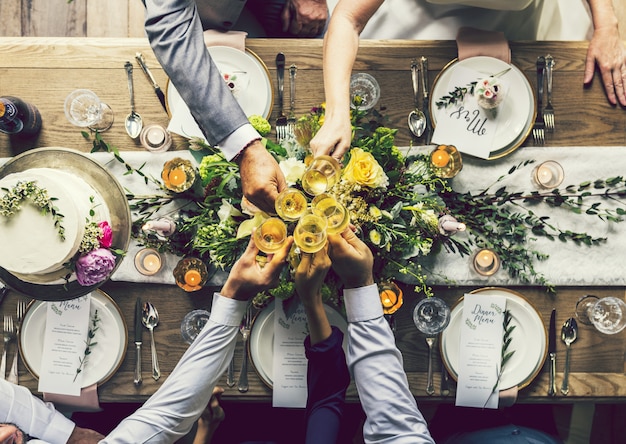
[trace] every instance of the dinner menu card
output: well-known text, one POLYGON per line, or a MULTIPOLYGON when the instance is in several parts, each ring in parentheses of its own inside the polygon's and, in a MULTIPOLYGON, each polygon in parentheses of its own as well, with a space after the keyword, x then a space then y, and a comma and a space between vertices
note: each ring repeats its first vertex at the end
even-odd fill
POLYGON ((479 294, 465 294, 461 322, 459 346, 459 362, 456 405, 460 406, 497 409, 499 399, 499 387, 503 339, 504 330, 503 325, 507 299, 503 296, 479 294))
POLYGON ((90 294, 72 300, 55 302, 47 302, 46 322, 43 341, 43 351, 38 388, 40 392, 63 394, 76 396, 80 395, 82 384, 83 366, 81 362, 85 360, 85 353, 90 317, 90 294))
MULTIPOLYGON (((467 88, 468 92, 464 96, 463 100, 457 100, 455 104, 450 104, 446 107, 440 107, 436 112, 436 127, 431 141, 436 144, 454 145, 461 152, 485 159, 489 158, 490 154, 493 150, 496 132, 498 128, 497 110, 486 110, 479 106, 476 97, 469 93, 470 84, 488 76, 487 75, 466 67, 459 66, 451 71, 446 94, 449 95, 458 88, 467 88)), ((434 97, 430 99, 436 102, 443 101, 442 97, 434 97)), ((500 78, 501 83, 504 87, 507 80, 500 78)))
POLYGON ((304 343, 308 330, 304 308, 299 301, 297 308, 287 316, 281 301, 277 299, 275 303, 274 320, 273 367, 273 407, 302 408, 306 407, 307 391, 307 367, 308 363, 305 354, 304 343))

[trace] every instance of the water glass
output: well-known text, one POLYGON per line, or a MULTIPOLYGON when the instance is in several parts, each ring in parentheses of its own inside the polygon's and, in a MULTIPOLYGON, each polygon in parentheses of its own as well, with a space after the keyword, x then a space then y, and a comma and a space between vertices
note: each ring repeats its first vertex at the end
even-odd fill
POLYGON ((448 326, 450 319, 450 309, 446 303, 442 299, 433 296, 425 298, 419 301, 413 312, 413 321, 418 330, 428 336, 434 336, 442 332, 448 326))
POLYGON ((64 107, 65 114, 70 123, 80 127, 87 127, 93 130, 104 131, 108 129, 112 126, 114 119, 113 112, 109 106, 101 101, 97 94, 90 90, 86 89, 76 89, 65 98, 64 107))
POLYGON ((350 83, 350 91, 351 107, 360 109, 361 110, 368 110, 374 107, 380 98, 380 88, 378 83, 374 77, 366 73, 356 73, 351 76, 350 83))
POLYGON ((600 332, 606 334, 615 334, 621 332, 626 326, 626 301, 615 297, 609 297, 599 298, 593 295, 588 295, 581 298, 576 305, 576 317, 582 323, 588 325, 592 325, 600 332))
POLYGON ((191 344, 202 330, 210 317, 210 312, 206 310, 196 309, 186 314, 181 323, 181 334, 185 343, 191 344))

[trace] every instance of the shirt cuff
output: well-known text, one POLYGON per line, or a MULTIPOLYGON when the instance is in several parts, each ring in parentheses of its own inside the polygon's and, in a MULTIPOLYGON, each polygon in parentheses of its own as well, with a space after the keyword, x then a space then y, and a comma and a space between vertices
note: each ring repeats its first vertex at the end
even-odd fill
POLYGON ((232 133, 220 142, 219 145, 220 149, 227 160, 230 161, 245 147, 249 145, 252 141, 260 139, 261 137, 251 124, 245 124, 238 128, 232 133))
POLYGON ((218 293, 214 293, 214 295, 211 310, 210 320, 218 324, 228 326, 239 326, 247 307, 248 302, 229 298, 223 296, 218 293))
POLYGON ((378 318, 384 315, 379 293, 377 284, 373 284, 368 286, 348 289, 344 289, 344 300, 348 322, 360 322, 378 318))

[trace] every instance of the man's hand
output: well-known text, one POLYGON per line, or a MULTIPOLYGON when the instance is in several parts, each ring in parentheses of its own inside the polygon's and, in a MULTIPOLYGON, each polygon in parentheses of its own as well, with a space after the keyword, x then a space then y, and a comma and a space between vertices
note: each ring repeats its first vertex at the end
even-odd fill
POLYGON ((373 256, 371 251, 367 245, 359 239, 351 229, 347 228, 340 235, 328 235, 329 249, 329 255, 332 261, 332 266, 335 271, 341 278, 344 284, 345 288, 355 288, 362 287, 374 284, 373 273, 373 256))
POLYGON ((281 15, 283 25, 282 32, 288 32, 294 36, 303 37, 315 37, 321 34, 325 27, 328 16, 328 8, 325 0, 287 0, 281 15))
POLYGON ((67 444, 95 444, 103 440, 105 436, 93 430, 79 427, 76 426, 74 429, 67 442, 67 444))
POLYGON ((608 27, 595 29, 587 51, 584 79, 584 84, 588 84, 593 80, 596 62, 600 70, 602 79, 608 101, 614 105, 619 101, 622 106, 626 106, 626 94, 625 90, 626 78, 626 49, 619 36, 619 32, 616 27, 606 26, 608 27))
POLYGON ((267 256, 267 261, 257 262, 257 255, 260 253, 253 240, 254 233, 253 232, 246 250, 233 266, 226 282, 220 292, 222 296, 240 300, 247 300, 262 291, 277 286, 281 270, 286 265, 288 253, 293 242, 293 238, 289 236, 283 248, 275 253, 267 256))
POLYGON ((198 420, 196 434, 193 441, 193 444, 210 444, 213 435, 225 417, 225 412, 219 403, 221 395, 224 391, 223 387, 215 386, 211 397, 207 406, 198 420))
POLYGON ((274 158, 258 140, 244 150, 241 154, 239 163, 243 195, 251 202, 262 210, 270 214, 275 213, 274 203, 278 194, 287 187, 287 185, 283 174, 274 158))
POLYGON ((326 155, 330 155, 340 162, 347 151, 349 150, 352 138, 352 126, 350 120, 349 114, 347 115, 334 117, 330 115, 326 115, 322 126, 310 143, 311 150, 314 156, 326 155))

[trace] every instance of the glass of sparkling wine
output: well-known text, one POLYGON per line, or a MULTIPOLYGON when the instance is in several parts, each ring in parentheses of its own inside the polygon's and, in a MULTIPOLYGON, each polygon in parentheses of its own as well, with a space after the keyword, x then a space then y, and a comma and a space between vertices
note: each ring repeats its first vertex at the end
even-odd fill
POLYGON ((327 224, 326 219, 313 213, 307 213, 301 217, 296 226, 293 234, 295 244, 299 247, 302 252, 311 253, 315 253, 323 248, 327 239, 327 224))
POLYGON ((330 156, 326 155, 322 155, 314 158, 303 175, 301 180, 304 191, 311 196, 316 196, 330 190, 339 180, 341 172, 341 166, 337 160, 330 156))
POLYGON ((287 238, 287 228, 284 222, 280 218, 272 217, 263 222, 255 231, 253 240, 259 250, 267 254, 273 253, 279 250, 284 244, 287 238))
POLYGON ((610 297, 599 298, 593 295, 588 295, 581 298, 576 305, 576 318, 582 323, 588 325, 593 325, 599 332, 607 334, 615 334, 621 332, 626 326, 626 301, 615 297, 610 297))
POLYGON ((315 201, 313 205, 313 213, 314 213, 325 218, 327 222, 327 234, 337 234, 342 232, 347 226, 350 220, 349 213, 346 208, 333 197, 327 195, 325 198, 315 201))
POLYGON ((302 215, 308 211, 308 202, 306 196, 300 190, 293 188, 288 188, 279 194, 275 202, 275 209, 280 218, 287 221, 297 221, 302 215))
POLYGON ((114 119, 113 111, 107 104, 102 102, 98 96, 93 91, 86 89, 78 89, 71 92, 65 99, 64 108, 65 114, 70 123, 80 127, 87 127, 93 130, 104 131, 108 129, 112 126, 114 119))

